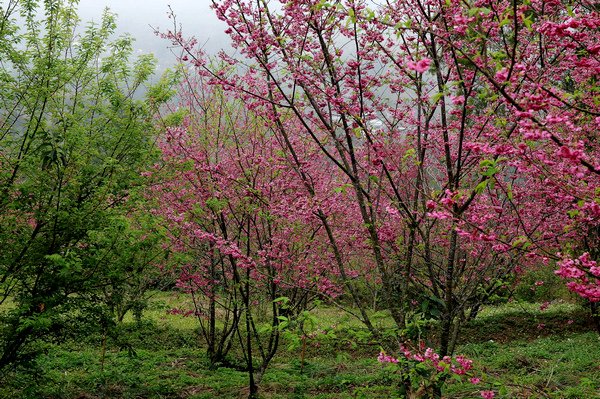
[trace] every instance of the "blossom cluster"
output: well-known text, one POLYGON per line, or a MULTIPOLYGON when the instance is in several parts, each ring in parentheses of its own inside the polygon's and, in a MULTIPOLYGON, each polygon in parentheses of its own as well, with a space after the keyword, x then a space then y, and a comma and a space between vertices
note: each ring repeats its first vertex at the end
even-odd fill
POLYGON ((572 291, 592 302, 600 302, 600 268, 596 261, 592 260, 589 253, 586 252, 576 259, 566 258, 558 262, 559 269, 555 273, 559 276, 572 281, 567 282, 567 287, 572 291))
MULTIPOLYGON (((400 348, 402 353, 407 360, 415 361, 421 363, 430 364, 438 373, 450 373, 459 376, 468 376, 468 372, 473 369, 473 361, 460 354, 454 357, 448 356, 441 356, 431 348, 424 348, 424 345, 420 345, 422 350, 411 350, 402 344, 400 348)), ((378 362, 382 363, 395 364, 399 364, 399 359, 388 354, 382 350, 377 357, 378 362)), ((494 391, 490 390, 483 390, 479 392, 483 399, 491 399, 495 397, 494 391)), ((481 378, 472 375, 468 380, 472 384, 476 385, 481 382, 481 378)))
POLYGON ((473 361, 461 355, 455 357, 445 356, 442 357, 431 348, 426 348, 424 352, 421 353, 412 351, 404 346, 401 346, 401 350, 406 358, 410 360, 414 360, 420 362, 430 362, 435 369, 439 372, 449 371, 454 374, 461 375, 465 375, 468 371, 472 369, 473 361))

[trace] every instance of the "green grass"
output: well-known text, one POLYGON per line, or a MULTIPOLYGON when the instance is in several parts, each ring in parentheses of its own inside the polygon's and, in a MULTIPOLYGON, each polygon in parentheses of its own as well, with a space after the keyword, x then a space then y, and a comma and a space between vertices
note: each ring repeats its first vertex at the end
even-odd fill
MULTIPOLYGON (((458 350, 467 356, 476 360, 478 369, 486 375, 488 382, 500 386, 505 386, 507 392, 501 397, 514 398, 598 398, 600 390, 600 339, 596 332, 581 332, 565 335, 550 335, 542 337, 502 343, 491 340, 486 342, 465 344, 458 350)), ((450 392, 459 392, 461 387, 457 386, 450 392)))
MULTIPOLYGON (((193 304, 188 295, 176 292, 171 293, 161 292, 155 292, 150 299, 149 307, 144 312, 144 317, 155 322, 160 327, 166 327, 178 330, 191 330, 197 328, 198 322, 195 317, 185 317, 181 315, 169 313, 168 311, 175 308, 191 308, 193 304)), ((129 323, 133 323, 133 316, 129 313, 124 317, 124 322, 129 323)))
MULTIPOLYGON (((185 296, 159 294, 155 297, 141 324, 128 320, 121 330, 122 338, 132 345, 134 351, 120 350, 116 342, 109 340, 107 353, 102 363, 100 337, 89 337, 82 341, 50 345, 38 363, 38 373, 15 372, 0 389, 0 398, 48 399, 153 398, 242 398, 246 396, 247 373, 227 368, 210 369, 196 332, 196 319, 167 314, 167 309, 186 304, 185 296)), ((577 306, 565 303, 554 303, 543 313, 536 304, 510 304, 485 308, 475 320, 468 324, 457 351, 473 359, 475 363, 474 373, 484 379, 480 385, 451 382, 444 392, 444 398, 480 398, 480 389, 494 389, 497 398, 600 398, 600 340, 598 334, 592 331, 585 312, 577 306)), ((304 364, 300 359, 301 348, 286 349, 288 343, 284 342, 260 384, 260 397, 285 399, 308 398, 400 398, 396 391, 394 373, 376 362, 379 347, 363 339, 359 322, 330 306, 315 310, 315 329, 327 329, 335 326, 336 338, 309 341, 304 364)), ((390 325, 389 319, 383 317, 378 322, 385 326, 390 325)))
MULTIPOLYGON (((558 302, 553 304, 546 310, 542 311, 539 304, 523 303, 511 303, 496 307, 488 307, 473 321, 466 326, 461 344, 458 351, 475 360, 477 369, 503 398, 572 398, 577 399, 600 398, 600 336, 593 330, 587 311, 579 306, 571 303, 558 302)), ((460 397, 474 387, 463 384, 450 387, 448 391, 449 397, 460 397)))
POLYGON ((491 340, 509 343, 518 340, 531 340, 551 335, 560 336, 592 329, 591 321, 588 311, 575 304, 562 302, 553 303, 545 310, 540 310, 540 304, 530 303, 510 303, 499 306, 492 306, 484 308, 477 318, 466 326, 462 335, 464 342, 479 342, 491 340))

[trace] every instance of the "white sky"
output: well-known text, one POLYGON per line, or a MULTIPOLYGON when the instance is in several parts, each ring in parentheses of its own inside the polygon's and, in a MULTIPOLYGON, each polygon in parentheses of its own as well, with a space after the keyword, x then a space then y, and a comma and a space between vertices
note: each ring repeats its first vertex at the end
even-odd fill
POLYGON ((118 15, 117 24, 119 34, 130 33, 136 40, 134 46, 138 52, 154 52, 162 65, 172 64, 172 57, 168 48, 169 43, 155 36, 151 26, 164 31, 173 28, 173 21, 167 17, 169 4, 176 14, 178 24, 181 24, 184 36, 193 35, 203 44, 206 51, 210 53, 215 53, 220 49, 229 45, 228 37, 223 32, 226 28, 225 24, 217 19, 214 13, 210 8, 210 0, 80 0, 78 13, 84 24, 89 21, 99 21, 105 6, 118 15))

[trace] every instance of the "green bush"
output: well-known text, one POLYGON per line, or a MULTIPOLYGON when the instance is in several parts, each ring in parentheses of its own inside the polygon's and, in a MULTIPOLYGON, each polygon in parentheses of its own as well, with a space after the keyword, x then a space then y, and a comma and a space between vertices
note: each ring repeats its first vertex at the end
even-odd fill
POLYGON ((529 270, 519 277, 517 285, 514 291, 514 299, 527 302, 542 302, 560 300, 573 301, 574 297, 567 288, 564 281, 554 274, 554 270, 557 270, 552 266, 544 266, 536 269, 529 270))

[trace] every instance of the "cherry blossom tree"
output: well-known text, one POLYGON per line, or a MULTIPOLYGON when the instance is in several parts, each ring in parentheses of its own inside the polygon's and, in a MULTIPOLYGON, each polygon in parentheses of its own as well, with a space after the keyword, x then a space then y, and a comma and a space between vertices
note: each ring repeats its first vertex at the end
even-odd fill
POLYGON ((517 237, 520 246, 527 246, 532 256, 559 258, 557 274, 569 280, 569 288, 590 302, 597 321, 598 283, 598 231, 600 220, 600 163, 600 152, 597 139, 599 119, 597 80, 599 61, 598 29, 600 25, 598 7, 594 2, 580 1, 526 2, 481 2, 470 7, 456 3, 445 10, 454 20, 448 32, 440 35, 455 57, 483 76, 482 83, 489 94, 486 99, 495 99, 502 108, 502 115, 497 115, 494 122, 510 128, 506 134, 480 138, 473 148, 490 153, 500 154, 515 171, 523 203, 517 214, 524 235, 517 237), (470 45, 474 38, 479 38, 479 47, 470 45))
MULTIPOLYGON (((306 160, 299 144, 312 143, 326 161, 323 167, 335 174, 348 216, 344 225, 330 226, 330 250, 356 245, 365 263, 377 271, 386 307, 401 330, 408 328, 415 312, 438 320, 439 355, 452 354, 466 313, 475 311, 512 273, 537 264, 558 261, 560 275, 570 280, 569 288, 596 304, 598 300, 598 241, 600 156, 597 142, 598 114, 598 6, 589 1, 508 1, 504 0, 371 2, 356 0, 319 1, 213 0, 216 15, 227 23, 237 58, 222 51, 217 69, 197 46, 177 29, 164 35, 181 47, 187 60, 206 81, 238 98, 270 127, 287 152, 309 198, 320 195, 313 182, 323 175, 305 173, 306 160)), ((342 252, 336 265, 341 276, 348 254, 342 252)), ((321 222, 330 218, 323 212, 321 222)))
MULTIPOLYGON (((250 397, 255 397, 261 377, 278 348, 281 331, 289 325, 320 296, 335 298, 340 292, 335 270, 331 267, 333 255, 327 246, 326 234, 313 203, 319 198, 303 195, 308 188, 300 178, 303 173, 314 173, 322 162, 320 151, 313 151, 312 161, 309 147, 298 145, 298 152, 302 147, 305 172, 299 173, 287 150, 259 116, 244 107, 243 103, 220 90, 205 83, 202 77, 186 74, 179 91, 179 100, 172 108, 166 122, 173 123, 159 140, 163 160, 147 175, 156 182, 149 196, 158 204, 153 212, 164 221, 175 251, 182 254, 183 263, 177 272, 179 288, 192 295, 194 309, 178 311, 194 314, 199 319, 202 335, 207 344, 209 358, 214 365, 225 363, 227 354, 233 345, 239 344, 243 351, 250 378, 250 397), (268 320, 269 329, 265 330, 263 320, 268 320)), ((322 167, 317 184, 327 186, 336 181, 333 176, 325 176, 322 167)), ((335 204, 340 201, 323 199, 323 203, 335 204)))
MULTIPOLYGON (((520 253, 510 246, 493 248, 496 240, 488 231, 501 229, 495 218, 481 214, 493 208, 507 214, 515 209, 506 199, 507 185, 498 183, 512 177, 499 177, 504 169, 500 156, 468 147, 486 132, 496 117, 487 107, 475 104, 484 75, 449 55, 426 28, 433 9, 425 13, 407 4, 393 10, 382 7, 370 11, 364 4, 337 2, 335 7, 319 2, 288 2, 280 10, 265 2, 237 2, 214 3, 217 14, 228 23, 233 41, 246 60, 236 60, 222 53, 221 58, 230 71, 211 69, 203 55, 196 52, 193 42, 185 41, 180 32, 172 32, 170 38, 184 48, 186 55, 212 83, 234 93, 270 123, 281 127, 290 116, 304 128, 296 134, 312 141, 345 178, 362 225, 362 241, 368 245, 371 259, 379 273, 387 307, 400 328, 406 328, 416 298, 421 302, 429 299, 430 313, 441 321, 441 355, 451 353, 466 310, 481 302, 480 292, 490 292, 498 278, 512 272, 520 253), (405 16, 412 16, 421 23, 413 23, 405 16)), ((512 237, 516 232, 507 230, 504 235, 512 237)), ((280 127, 278 134, 285 136, 285 129, 280 127)))

